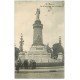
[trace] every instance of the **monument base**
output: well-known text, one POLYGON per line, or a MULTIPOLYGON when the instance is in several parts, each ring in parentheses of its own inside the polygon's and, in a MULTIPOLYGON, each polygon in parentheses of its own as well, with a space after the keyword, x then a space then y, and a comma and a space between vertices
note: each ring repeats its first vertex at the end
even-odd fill
POLYGON ((37 64, 38 63, 45 63, 54 62, 54 61, 51 57, 51 53, 48 53, 47 50, 46 46, 33 46, 29 49, 31 50, 26 54, 26 60, 27 58, 30 62, 30 60, 35 60, 37 64))

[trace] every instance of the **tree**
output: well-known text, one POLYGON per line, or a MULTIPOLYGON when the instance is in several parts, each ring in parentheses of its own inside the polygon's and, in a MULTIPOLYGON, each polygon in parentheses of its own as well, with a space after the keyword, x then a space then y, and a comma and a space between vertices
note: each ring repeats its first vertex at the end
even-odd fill
POLYGON ((54 44, 52 48, 53 52, 52 53, 52 58, 53 56, 55 60, 56 59, 58 58, 58 53, 61 52, 64 56, 64 50, 60 43, 55 43, 57 44, 54 44))
POLYGON ((18 49, 20 48, 15 47, 15 60, 17 60, 19 55, 20 50, 18 49))

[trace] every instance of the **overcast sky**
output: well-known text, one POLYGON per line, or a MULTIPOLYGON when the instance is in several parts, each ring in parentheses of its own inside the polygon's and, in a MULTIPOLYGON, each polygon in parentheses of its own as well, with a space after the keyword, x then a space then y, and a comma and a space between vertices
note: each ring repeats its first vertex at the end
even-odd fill
POLYGON ((48 42, 51 48, 53 44, 58 42, 59 40, 59 36, 61 36, 62 40, 62 44, 64 47, 64 7, 62 2, 47 2, 49 1, 45 2, 46 1, 42 2, 36 1, 37 2, 23 1, 25 2, 19 1, 15 1, 15 16, 14 14, 15 20, 15 43, 17 47, 19 47, 20 35, 22 33, 23 33, 24 45, 24 50, 28 51, 30 48, 33 42, 33 28, 32 24, 33 25, 36 18, 36 14, 35 16, 36 10, 38 8, 40 8, 40 19, 43 25, 43 42, 44 44, 48 44, 48 42), (49 3, 52 5, 56 6, 56 5, 61 7, 51 7, 53 8, 46 7, 42 7, 40 6, 49 5, 49 3))

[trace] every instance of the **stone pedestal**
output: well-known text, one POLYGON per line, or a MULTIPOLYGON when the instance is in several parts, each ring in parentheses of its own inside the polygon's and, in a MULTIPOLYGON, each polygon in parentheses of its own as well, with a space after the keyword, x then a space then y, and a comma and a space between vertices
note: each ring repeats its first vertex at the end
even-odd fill
POLYGON ((26 57, 26 59, 30 60, 34 60, 38 63, 46 63, 53 62, 53 59, 51 59, 51 53, 48 53, 46 47, 47 46, 32 46, 26 57))

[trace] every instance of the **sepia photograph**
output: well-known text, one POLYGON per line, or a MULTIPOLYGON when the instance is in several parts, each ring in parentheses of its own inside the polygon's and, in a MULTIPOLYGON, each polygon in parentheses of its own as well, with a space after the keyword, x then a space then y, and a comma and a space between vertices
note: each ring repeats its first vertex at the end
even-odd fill
POLYGON ((80 11, 79 9, 80 5, 80 1, 78 0, 1 0, 0 3, 0 11, 1 9, 0 16, 0 61, 0 80, 25 80, 23 79, 30 80, 28 79, 35 80, 51 80, 49 79, 56 80, 80 80, 80 43, 80 36, 79 38, 80 30, 80 11))
POLYGON ((65 60, 65 53, 64 49, 65 47, 65 43, 64 36, 65 38, 65 33, 64 28, 65 30, 64 15, 64 6, 65 2, 60 0, 48 1, 44 0, 43 2, 42 0, 36 1, 30 1, 24 0, 26 1, 19 0, 15 0, 14 3, 14 39, 14 44, 15 54, 14 52, 15 57, 14 61, 15 63, 14 67, 15 79, 64 79, 65 69, 64 70, 65 60))

